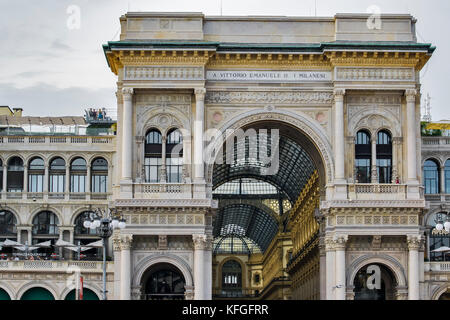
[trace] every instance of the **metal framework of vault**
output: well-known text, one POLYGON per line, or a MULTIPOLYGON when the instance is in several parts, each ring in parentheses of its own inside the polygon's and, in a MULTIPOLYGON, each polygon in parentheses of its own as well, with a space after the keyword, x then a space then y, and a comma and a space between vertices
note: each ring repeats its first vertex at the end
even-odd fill
MULTIPOLYGON (((213 190, 224 190, 227 183, 232 184, 243 179, 250 179, 257 183, 271 185, 277 189, 277 196, 280 200, 287 199, 293 204, 297 199, 301 191, 316 168, 313 160, 301 145, 280 131, 278 143, 271 145, 269 136, 267 148, 267 154, 275 160, 275 151, 279 153, 278 170, 275 174, 269 175, 263 174, 265 169, 272 164, 259 161, 258 157, 252 156, 257 151, 249 138, 234 139, 233 155, 227 154, 224 147, 223 154, 223 162, 214 164, 213 185, 213 190), (235 159, 230 164, 226 159, 235 159)), ((250 197, 262 200, 274 198, 274 194, 244 194, 240 191, 230 194, 214 194, 215 198, 219 199, 219 208, 215 220, 213 233, 214 237, 226 237, 234 234, 243 237, 249 238, 257 244, 263 253, 266 250, 277 233, 279 228, 279 222, 267 211, 247 203, 242 203, 242 199, 250 197), (220 204, 220 198, 227 199, 225 206, 220 204)))

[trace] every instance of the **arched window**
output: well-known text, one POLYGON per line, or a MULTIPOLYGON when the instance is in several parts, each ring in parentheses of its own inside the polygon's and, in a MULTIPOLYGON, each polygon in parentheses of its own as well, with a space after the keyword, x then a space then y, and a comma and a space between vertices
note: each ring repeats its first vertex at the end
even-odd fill
POLYGON ((378 179, 379 183, 392 183, 392 141, 390 133, 384 130, 380 130, 377 135, 377 142, 376 149, 377 155, 376 159, 377 165, 377 171, 378 179))
POLYGON ((355 159, 356 175, 356 179, 358 183, 370 183, 371 179, 371 142, 370 135, 366 130, 362 130, 357 132, 355 144, 355 159))
MULTIPOLYGON (((17 236, 17 220, 15 216, 12 212, 5 210, 0 210, 0 241, 4 242, 3 241, 7 239, 12 239, 16 240, 17 236)), ((0 247, 1 253, 6 254, 13 254, 13 247, 0 247)))
POLYGON ((145 182, 159 182, 161 179, 160 174, 161 176, 162 156, 162 136, 160 132, 155 129, 151 129, 147 134, 145 140, 145 158, 144 162, 145 174, 145 182))
POLYGON ((229 260, 223 264, 222 269, 222 293, 229 297, 238 296, 242 295, 242 270, 241 266, 237 261, 233 260, 229 260))
POLYGON ((182 179, 182 166, 183 154, 182 135, 178 129, 174 129, 168 134, 166 146, 166 158, 167 182, 180 183, 182 179))
POLYGON ((439 179, 438 164, 433 160, 430 159, 425 161, 424 166, 424 180, 425 194, 435 194, 439 193, 439 179))
MULTIPOLYGON (((97 233, 96 229, 85 228, 83 225, 84 221, 89 219, 90 211, 85 211, 77 216, 74 222, 75 226, 74 231, 74 244, 76 245, 80 244, 82 246, 96 241, 100 239, 97 233)), ((90 260, 95 259, 101 259, 101 248, 92 248, 82 252, 85 257, 90 260)))
POLYGON ((58 218, 53 212, 49 211, 42 211, 34 217, 33 222, 33 235, 44 235, 59 236, 59 230, 58 226, 59 222, 58 218))
POLYGON ((450 194, 450 159, 448 159, 445 163, 445 167, 444 171, 445 177, 445 192, 446 194, 450 194))
MULTIPOLYGON (((44 242, 49 241, 53 244, 56 242, 59 237, 59 230, 58 226, 59 222, 58 218, 53 212, 47 211, 42 211, 36 215, 33 219, 32 224, 33 224, 32 231, 33 237, 32 241, 32 245, 44 242)), ((32 252, 34 253, 44 254, 47 257, 54 253, 54 248, 50 246, 51 247, 45 247, 39 248, 35 251, 32 252)), ((62 253, 62 249, 60 252, 62 253)))
POLYGON ((18 157, 13 157, 8 161, 7 176, 7 191, 10 192, 22 192, 23 190, 24 172, 24 168, 22 159, 18 157))
POLYGON ((91 168, 91 192, 96 193, 107 193, 108 168, 108 162, 103 158, 97 158, 92 161, 91 168))
POLYGON ((86 183, 87 168, 86 161, 82 158, 76 158, 71 162, 70 169, 70 192, 74 192, 81 193, 87 192, 85 187, 86 183))
POLYGON ((66 171, 65 160, 59 157, 58 158, 54 158, 50 163, 49 180, 49 192, 57 193, 61 193, 64 192, 65 178, 66 171))
POLYGON ((15 216, 12 212, 5 210, 1 210, 0 213, 0 236, 1 238, 5 238, 16 237, 17 235, 17 231, 16 227, 17 221, 15 216))
POLYGON ((29 163, 28 168, 28 192, 40 193, 43 192, 43 186, 45 171, 45 167, 44 160, 41 158, 37 157, 32 159, 29 163))
POLYGON ((74 232, 75 236, 90 235, 97 235, 97 233, 96 229, 85 228, 83 224, 85 220, 89 220, 90 219, 89 215, 90 211, 87 211, 83 212, 77 216, 74 222, 75 224, 74 232))

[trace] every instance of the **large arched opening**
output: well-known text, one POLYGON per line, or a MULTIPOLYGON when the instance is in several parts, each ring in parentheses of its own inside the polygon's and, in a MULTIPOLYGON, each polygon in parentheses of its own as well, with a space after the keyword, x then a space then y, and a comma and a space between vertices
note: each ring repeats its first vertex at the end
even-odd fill
POLYGON ((309 134, 314 131, 320 135, 321 130, 285 115, 278 117, 270 114, 265 121, 261 115, 254 122, 252 117, 241 120, 223 130, 222 145, 209 146, 209 151, 214 154, 215 162, 209 166, 208 174, 211 191, 214 199, 218 200, 218 209, 215 214, 213 229, 214 242, 213 255, 213 298, 224 298, 223 279, 218 279, 223 272, 219 268, 222 260, 235 258, 243 263, 241 273, 248 275, 246 282, 239 282, 239 298, 276 299, 289 299, 299 297, 318 299, 319 288, 307 288, 298 286, 298 279, 304 277, 304 270, 298 266, 304 262, 297 255, 308 246, 312 255, 318 255, 318 236, 319 225, 314 216, 321 196, 325 197, 325 185, 331 177, 332 165, 329 158, 321 152, 325 149, 327 142, 318 137, 313 137, 309 134), (303 290, 309 290, 308 294, 298 294, 303 290))
POLYGON ((34 287, 29 289, 21 296, 20 300, 55 300, 55 298, 52 293, 48 290, 44 288, 40 287, 34 287))
POLYGON ((353 283, 354 288, 353 291, 355 300, 396 300, 396 292, 398 284, 392 271, 384 265, 379 263, 375 263, 373 264, 368 264, 358 270, 354 278, 353 283))
POLYGON ((186 281, 181 271, 174 265, 167 263, 158 263, 153 265, 145 271, 141 279, 142 295, 141 300, 184 300, 185 296, 185 291, 186 281))

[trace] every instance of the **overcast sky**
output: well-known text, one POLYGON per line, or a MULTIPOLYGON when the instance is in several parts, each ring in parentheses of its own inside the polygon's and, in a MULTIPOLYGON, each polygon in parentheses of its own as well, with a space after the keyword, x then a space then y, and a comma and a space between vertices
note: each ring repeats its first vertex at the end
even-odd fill
POLYGON ((430 94, 431 100, 433 120, 450 119, 450 110, 448 101, 450 81, 450 64, 446 58, 450 55, 449 29, 450 0, 338 0, 189 0, 0 0, 0 105, 24 108, 24 115, 46 116, 51 115, 82 115, 85 108, 92 107, 116 108, 115 93, 116 77, 108 68, 102 49, 102 44, 112 40, 118 40, 119 30, 119 17, 127 11, 202 12, 207 15, 220 15, 222 1, 222 15, 269 15, 302 16, 332 16, 336 13, 346 13, 351 12, 366 13, 368 8, 375 5, 384 13, 409 13, 417 18, 417 34, 419 42, 431 43, 438 48, 426 67, 422 70, 422 95, 430 94), (76 5, 80 10, 80 28, 70 28, 73 15, 67 12, 76 5))

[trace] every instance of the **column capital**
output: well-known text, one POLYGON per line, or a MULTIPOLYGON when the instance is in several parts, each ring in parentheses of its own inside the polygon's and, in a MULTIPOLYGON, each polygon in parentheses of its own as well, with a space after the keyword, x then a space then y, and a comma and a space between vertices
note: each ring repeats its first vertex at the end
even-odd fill
POLYGON ((122 93, 124 101, 125 100, 131 100, 132 96, 134 92, 134 89, 133 88, 125 87, 127 88, 122 88, 122 93))
POLYGON ((112 239, 113 247, 113 251, 121 251, 121 240, 119 235, 114 235, 112 239))
POLYGON ((338 249, 343 250, 346 248, 346 244, 348 240, 348 235, 336 235, 332 237, 326 237, 325 240, 325 250, 328 251, 334 251, 338 249))
POLYGON ((121 235, 120 238, 120 246, 121 250, 130 250, 132 245, 132 243, 133 235, 121 235))
POLYGON ((408 102, 415 102, 417 94, 417 90, 415 89, 407 89, 405 90, 405 94, 407 101, 408 102))
POLYGON ((209 235, 201 234, 195 234, 191 237, 193 237, 194 249, 197 250, 211 250, 212 248, 213 237, 209 235))
POLYGON ((411 250, 419 250, 421 247, 424 241, 424 240, 423 236, 419 235, 408 235, 407 238, 408 249, 411 250))
POLYGON ((202 100, 202 102, 205 98, 206 93, 206 89, 204 88, 195 88, 194 91, 195 95, 197 100, 202 100))
POLYGON ((346 92, 346 90, 342 88, 335 88, 333 92, 335 99, 338 98, 344 99, 343 98, 346 92))

